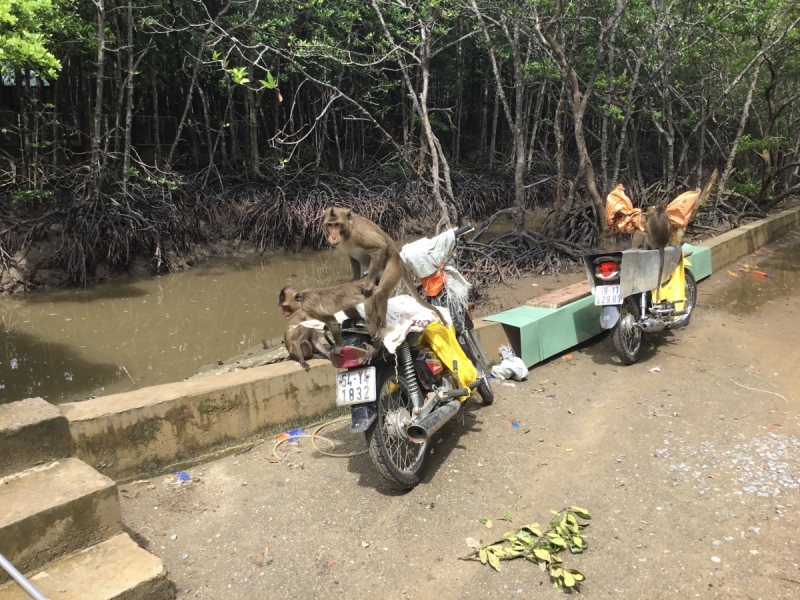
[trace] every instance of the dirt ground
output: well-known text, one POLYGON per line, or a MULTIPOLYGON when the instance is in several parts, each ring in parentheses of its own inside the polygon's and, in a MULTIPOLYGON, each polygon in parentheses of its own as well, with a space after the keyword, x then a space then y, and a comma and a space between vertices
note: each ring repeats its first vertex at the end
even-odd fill
MULTIPOLYGON (((351 598, 555 598, 557 593, 536 565, 520 561, 504 562, 500 574, 479 563, 464 561, 469 536, 487 543, 527 522, 547 523, 550 510, 578 504, 592 513, 586 553, 564 557, 566 566, 580 570, 587 577, 580 591, 585 598, 681 599, 691 598, 764 599, 800 597, 800 498, 797 487, 800 474, 800 254, 800 236, 794 235, 701 282, 698 308, 688 328, 651 336, 640 363, 626 368, 619 363, 608 335, 533 368, 525 382, 495 383, 496 401, 489 407, 471 401, 463 415, 449 422, 433 441, 426 480, 409 493, 395 493, 383 482, 366 454, 344 460, 321 455, 303 437, 282 462, 270 463, 274 442, 188 470, 193 482, 179 483, 169 476, 120 486, 124 522, 141 544, 164 560, 181 598, 227 599, 336 597, 351 598), (788 245, 796 250, 780 269, 764 262, 774 276, 761 282, 748 271, 788 245), (493 519, 492 530, 479 522, 481 518, 493 519), (509 511, 511 523, 500 520, 509 511)), ((346 427, 332 426, 325 435, 343 442, 338 451, 365 449, 363 438, 347 434, 346 427)), ((532 288, 519 281, 520 298, 532 288)))

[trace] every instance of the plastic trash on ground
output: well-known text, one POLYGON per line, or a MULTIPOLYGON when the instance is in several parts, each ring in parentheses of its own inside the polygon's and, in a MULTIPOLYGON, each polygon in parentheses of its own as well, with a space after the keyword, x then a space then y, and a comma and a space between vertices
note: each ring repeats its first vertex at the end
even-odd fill
POLYGON ((277 437, 277 441, 295 441, 299 436, 304 435, 308 435, 307 431, 303 429, 295 429, 282 433, 277 437))
POLYGON ((501 363, 492 367, 492 375, 499 380, 513 379, 517 381, 523 381, 527 376, 528 370, 524 362, 520 358, 516 356, 513 349, 505 345, 501 345, 499 351, 502 359, 501 363))
POLYGON ((173 475, 178 481, 183 482, 187 482, 192 480, 190 475, 183 471, 181 471, 173 473, 173 475))

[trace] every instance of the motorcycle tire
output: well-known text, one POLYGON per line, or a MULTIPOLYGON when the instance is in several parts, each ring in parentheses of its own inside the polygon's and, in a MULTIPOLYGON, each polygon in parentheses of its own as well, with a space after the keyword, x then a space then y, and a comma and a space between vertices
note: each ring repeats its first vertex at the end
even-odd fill
POLYGON ((493 391, 489 383, 488 379, 482 378, 477 388, 478 393, 482 400, 482 404, 487 405, 491 405, 494 400, 494 396, 493 391))
POLYGON ((613 342, 618 355, 624 364, 629 365, 636 363, 640 357, 643 346, 643 333, 641 328, 632 326, 640 321, 640 310, 637 301, 640 297, 637 295, 625 299, 621 307, 619 320, 614 328, 613 337, 613 342))
POLYGON ((428 441, 418 444, 409 440, 401 423, 406 418, 410 419, 413 406, 405 377, 396 375, 394 364, 385 364, 379 367, 376 381, 378 413, 376 419, 365 433, 369 444, 369 456, 381 475, 396 488, 410 489, 416 486, 422 479, 426 470, 428 441))
POLYGON ((697 284, 695 279, 690 271, 687 268, 684 273, 685 275, 685 296, 686 302, 684 307, 685 313, 674 320, 670 328, 672 329, 676 329, 684 327, 688 324, 697 302, 697 284))

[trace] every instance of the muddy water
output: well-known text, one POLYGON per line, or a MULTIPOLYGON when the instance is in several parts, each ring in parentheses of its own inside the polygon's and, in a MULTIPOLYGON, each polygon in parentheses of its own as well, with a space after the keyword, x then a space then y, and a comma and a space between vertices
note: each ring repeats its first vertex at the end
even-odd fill
POLYGON ((339 252, 327 251, 211 262, 189 271, 165 276, 107 284, 84 290, 58 290, 0 299, 0 404, 36 395, 56 403, 121 392, 155 384, 178 381, 194 374, 199 365, 226 359, 267 339, 281 336, 286 324, 277 305, 278 292, 287 282, 302 288, 323 286, 350 278, 349 264, 339 252))
POLYGON ((766 250, 757 252, 759 257, 768 256, 766 260, 758 260, 758 264, 749 264, 748 260, 756 263, 756 257, 749 256, 728 267, 723 274, 729 281, 728 285, 716 292, 705 302, 711 308, 722 309, 738 315, 748 315, 759 318, 759 310, 768 303, 777 302, 800 287, 800 234, 793 233, 777 243, 769 245, 778 249, 770 255, 766 250), (767 275, 766 279, 760 273, 767 275))

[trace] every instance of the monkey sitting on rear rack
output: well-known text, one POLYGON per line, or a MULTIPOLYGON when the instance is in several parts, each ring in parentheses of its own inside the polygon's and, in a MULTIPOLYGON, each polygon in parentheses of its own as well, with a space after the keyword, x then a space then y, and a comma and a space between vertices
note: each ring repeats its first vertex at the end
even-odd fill
MULTIPOLYGON (((335 346, 332 351, 340 355, 343 342, 340 326, 334 315, 342 310, 348 318, 357 319, 362 318, 356 307, 364 301, 362 290, 365 281, 360 279, 324 288, 313 290, 299 291, 291 286, 286 286, 281 290, 279 298, 281 306, 288 305, 294 306, 304 317, 300 320, 314 319, 323 322, 333 335, 335 346)), ((365 311, 370 317, 369 306, 365 304, 365 311)), ((301 325, 296 329, 313 330, 301 325)), ((295 358, 303 365, 305 361, 295 358)), ((304 369, 308 370, 304 364, 304 369)))
POLYGON ((663 280, 664 250, 670 241, 672 232, 665 202, 658 202, 646 212, 645 231, 635 231, 632 242, 632 249, 645 249, 650 250, 657 249, 659 253, 659 268, 657 292, 655 303, 659 303, 660 288, 663 280))

